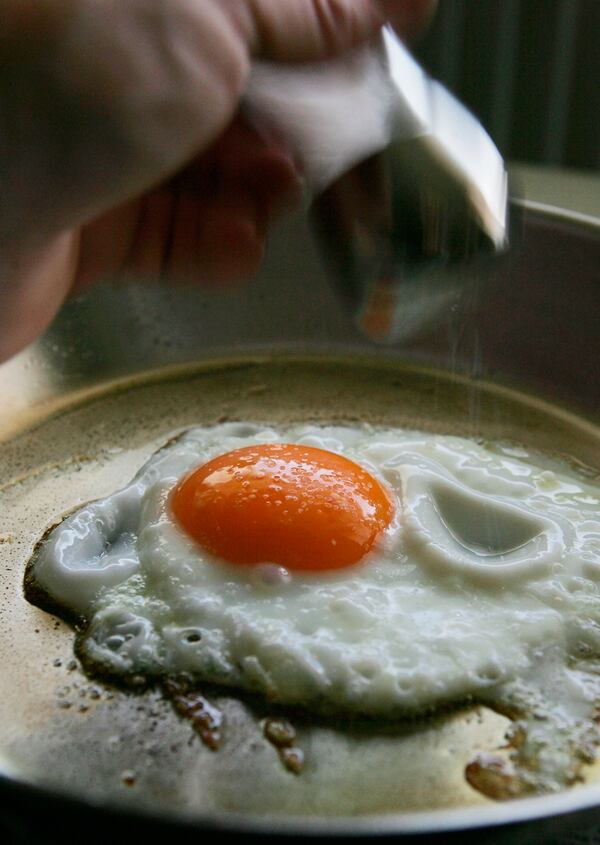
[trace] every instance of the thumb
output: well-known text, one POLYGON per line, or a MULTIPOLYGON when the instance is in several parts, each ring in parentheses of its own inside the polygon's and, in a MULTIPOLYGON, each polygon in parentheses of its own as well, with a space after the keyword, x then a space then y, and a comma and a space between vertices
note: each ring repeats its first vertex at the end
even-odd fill
POLYGON ((324 59, 360 44, 376 33, 383 23, 381 11, 373 0, 284 0, 248 0, 242 4, 237 0, 231 0, 229 13, 241 29, 253 57, 278 61, 307 61, 324 59))

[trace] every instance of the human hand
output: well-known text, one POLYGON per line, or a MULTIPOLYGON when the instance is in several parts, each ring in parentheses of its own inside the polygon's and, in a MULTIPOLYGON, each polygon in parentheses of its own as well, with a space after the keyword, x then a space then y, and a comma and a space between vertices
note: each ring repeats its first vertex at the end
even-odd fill
POLYGON ((65 298, 103 276, 190 278, 208 284, 225 284, 255 272, 262 256, 267 228, 276 215, 299 200, 300 180, 292 158, 279 139, 261 136, 236 114, 253 58, 296 61, 325 59, 367 40, 380 26, 384 16, 391 18, 401 33, 410 36, 432 10, 432 0, 326 0, 172 0, 167 4, 159 0, 11 0, 0 11, 0 53, 7 57, 0 88, 0 122, 14 129, 0 140, 0 164, 8 187, 0 201, 0 268, 2 272, 0 358, 8 357, 43 332, 65 298))

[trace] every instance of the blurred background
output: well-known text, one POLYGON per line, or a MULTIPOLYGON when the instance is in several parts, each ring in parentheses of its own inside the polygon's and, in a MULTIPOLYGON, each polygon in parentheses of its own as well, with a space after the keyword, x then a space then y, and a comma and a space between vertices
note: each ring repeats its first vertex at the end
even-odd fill
POLYGON ((507 159, 522 163, 600 171, 600 0, 440 0, 437 15, 429 31, 416 50, 418 57, 433 76, 445 83, 482 121, 507 159))

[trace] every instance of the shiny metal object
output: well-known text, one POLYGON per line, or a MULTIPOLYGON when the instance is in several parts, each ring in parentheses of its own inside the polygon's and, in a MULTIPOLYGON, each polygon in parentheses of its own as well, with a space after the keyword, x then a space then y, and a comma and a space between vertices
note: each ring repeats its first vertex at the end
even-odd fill
POLYGON ((378 45, 323 65, 290 69, 264 64, 255 69, 247 95, 247 111, 257 122, 274 128, 290 143, 306 176, 309 195, 314 196, 313 221, 336 288, 351 309, 361 330, 376 341, 391 342, 411 337, 455 301, 478 259, 505 251, 509 240, 507 173, 501 156, 480 123, 441 84, 429 78, 390 28, 385 27, 378 45))

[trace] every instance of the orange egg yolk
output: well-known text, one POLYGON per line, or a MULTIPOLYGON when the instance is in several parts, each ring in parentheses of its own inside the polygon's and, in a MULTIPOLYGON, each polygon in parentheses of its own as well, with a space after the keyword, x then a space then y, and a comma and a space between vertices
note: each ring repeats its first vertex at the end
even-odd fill
POLYGON ((367 554, 393 517, 394 510, 390 496, 382 485, 363 468, 344 457, 325 450, 301 445, 265 444, 237 449, 199 466, 176 487, 171 498, 171 509, 180 526, 210 553, 235 564, 250 564, 272 562, 296 571, 337 569, 355 564, 367 554))

